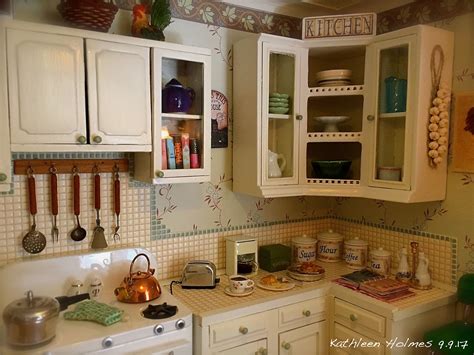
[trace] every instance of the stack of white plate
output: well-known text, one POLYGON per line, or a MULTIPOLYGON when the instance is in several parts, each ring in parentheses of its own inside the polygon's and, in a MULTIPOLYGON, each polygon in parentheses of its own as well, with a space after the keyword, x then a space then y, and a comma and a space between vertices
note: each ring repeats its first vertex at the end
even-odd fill
POLYGON ((343 69, 337 69, 333 70, 329 70, 321 71, 316 74, 315 78, 317 82, 317 86, 339 86, 350 85, 352 84, 351 80, 352 72, 351 70, 343 69))

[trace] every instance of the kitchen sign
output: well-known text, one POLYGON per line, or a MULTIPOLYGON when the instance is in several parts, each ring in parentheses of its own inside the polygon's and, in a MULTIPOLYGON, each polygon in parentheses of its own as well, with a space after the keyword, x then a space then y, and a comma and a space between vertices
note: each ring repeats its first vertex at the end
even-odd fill
POLYGON ((375 36, 376 32, 376 13, 365 13, 363 14, 356 14, 332 16, 310 17, 303 19, 303 39, 314 39, 329 38, 344 37, 367 36, 375 36))

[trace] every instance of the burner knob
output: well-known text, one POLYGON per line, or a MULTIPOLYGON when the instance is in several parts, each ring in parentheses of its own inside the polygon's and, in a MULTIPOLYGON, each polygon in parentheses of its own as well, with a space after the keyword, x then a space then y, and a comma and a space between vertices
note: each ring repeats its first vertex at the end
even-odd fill
POLYGON ((113 341, 111 337, 107 337, 103 339, 102 344, 103 348, 109 348, 113 346, 113 341))
POLYGON ((181 319, 179 319, 176 323, 176 328, 179 329, 183 329, 185 326, 185 321, 181 319))
POLYGON ((155 326, 153 331, 154 331, 155 334, 158 335, 164 332, 164 326, 160 324, 159 324, 155 326))

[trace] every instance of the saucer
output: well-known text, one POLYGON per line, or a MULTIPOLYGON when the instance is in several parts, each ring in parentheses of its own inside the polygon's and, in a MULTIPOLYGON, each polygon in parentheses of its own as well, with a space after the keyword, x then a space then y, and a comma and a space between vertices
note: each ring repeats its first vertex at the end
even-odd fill
POLYGON ((243 293, 235 293, 231 291, 229 286, 225 287, 224 291, 227 295, 237 297, 242 297, 247 296, 253 293, 255 289, 256 288, 252 287, 251 290, 243 293))

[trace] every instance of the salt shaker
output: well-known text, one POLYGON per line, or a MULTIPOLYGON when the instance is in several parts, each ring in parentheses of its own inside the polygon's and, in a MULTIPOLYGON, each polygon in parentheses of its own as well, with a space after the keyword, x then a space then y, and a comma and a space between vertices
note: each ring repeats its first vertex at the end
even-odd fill
POLYGON ((94 278, 91 282, 89 286, 89 293, 91 298, 97 298, 101 295, 103 286, 101 280, 98 278, 94 278))
POLYGON ((84 293, 83 288, 83 282, 80 280, 76 279, 72 281, 69 289, 67 293, 67 296, 73 296, 78 295, 84 293))

